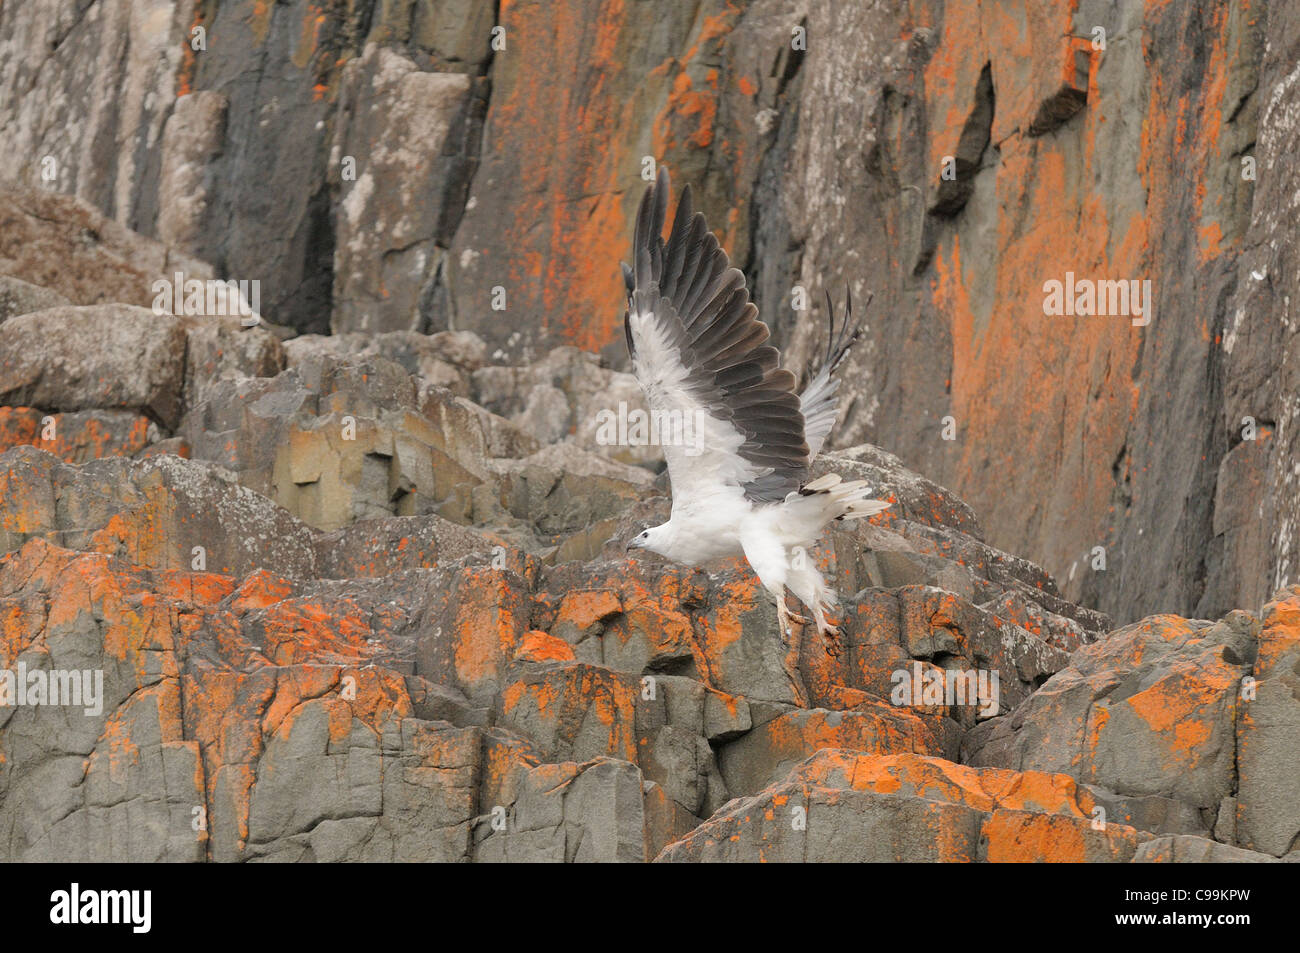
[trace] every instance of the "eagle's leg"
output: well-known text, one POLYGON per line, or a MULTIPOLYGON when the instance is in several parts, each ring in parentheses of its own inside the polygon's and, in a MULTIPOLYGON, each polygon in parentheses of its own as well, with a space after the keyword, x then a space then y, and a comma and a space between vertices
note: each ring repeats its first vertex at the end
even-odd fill
POLYGON ((789 613, 786 607, 784 597, 776 598, 775 606, 776 604, 778 626, 783 637, 788 639, 792 636, 789 613))
POLYGON ((792 631, 791 622, 797 622, 804 625, 809 620, 803 616, 791 612, 787 606, 784 593, 775 600, 778 624, 783 635, 787 638, 792 638, 792 631))
POLYGON ((837 626, 828 621, 821 603, 815 603, 813 607, 814 616, 819 633, 822 637, 826 653, 832 657, 837 657, 842 653, 839 640, 840 632, 837 626))

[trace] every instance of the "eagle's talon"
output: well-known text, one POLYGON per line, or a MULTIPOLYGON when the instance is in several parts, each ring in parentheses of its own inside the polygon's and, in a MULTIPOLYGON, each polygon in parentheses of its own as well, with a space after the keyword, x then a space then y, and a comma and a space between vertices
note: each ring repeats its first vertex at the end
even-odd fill
POLYGON ((826 653, 833 658, 837 658, 841 655, 840 638, 840 630, 838 626, 827 619, 825 613, 819 609, 815 609, 814 612, 819 633, 822 637, 826 653))

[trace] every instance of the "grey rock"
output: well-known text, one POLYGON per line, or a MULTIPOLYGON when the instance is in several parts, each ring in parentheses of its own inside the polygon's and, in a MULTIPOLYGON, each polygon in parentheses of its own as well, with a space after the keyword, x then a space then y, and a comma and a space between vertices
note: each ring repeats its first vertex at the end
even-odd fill
POLYGON ((15 550, 30 538, 45 538, 61 546, 125 554, 135 564, 161 569, 194 569, 200 547, 205 570, 243 575, 261 566, 288 576, 314 576, 315 550, 312 531, 270 500, 218 476, 210 467, 167 454, 136 461, 108 457, 79 467, 61 463, 49 453, 23 446, 4 453, 6 492, 0 500, 0 509, 7 517, 0 526, 19 526, 23 529, 0 528, 0 553, 15 550))
POLYGON ((159 173, 157 234, 165 242, 189 254, 200 255, 208 245, 205 231, 218 226, 210 214, 215 183, 209 168, 219 162, 225 138, 229 99, 221 93, 211 90, 201 90, 176 98, 172 114, 167 118, 162 146, 162 161, 159 173))
POLYGON ((14 316, 50 308, 71 305, 70 301, 56 291, 31 284, 11 276, 0 274, 0 324, 14 316))
POLYGON ((1135 797, 1120 796, 1095 785, 1085 785, 1106 812, 1106 822, 1124 824, 1157 834, 1169 834, 1207 836, 1210 832, 1205 820, 1205 813, 1186 803, 1169 798, 1155 796, 1135 797))
POLYGON ((87 307, 61 307, 14 317, 0 325, 0 403, 34 406, 49 410, 74 411, 96 408, 130 409, 145 412, 167 428, 175 427, 181 414, 185 366, 185 333, 180 321, 168 315, 157 315, 144 308, 118 304, 87 307))
POLYGON ((1300 600, 1300 587, 1293 586, 1278 593, 1265 609, 1259 637, 1259 650, 1252 673, 1254 680, 1248 691, 1244 685, 1238 707, 1236 747, 1239 779, 1235 816, 1234 841, 1239 846, 1280 856, 1295 850, 1300 842, 1300 762, 1295 753, 1300 750, 1300 645, 1295 626, 1295 612, 1300 600))
MULTIPOLYGON (((211 266, 172 247, 138 233, 99 211, 93 202, 43 188, 0 189, 0 273, 43 288, 67 299, 56 304, 88 305, 114 303, 151 307, 156 297, 155 282, 161 278, 172 284, 178 271, 184 279, 208 280, 215 277, 211 266)), ((68 174, 69 162, 60 149, 47 152, 23 152, 39 161, 46 155, 54 156, 59 168, 68 174)), ((61 44, 61 51, 78 48, 83 42, 97 43, 78 33, 78 42, 61 44)), ((43 4, 24 8, 23 15, 42 15, 43 4)), ((0 105, 0 122, 9 114, 0 105)), ((0 89, 0 104, 6 94, 0 89)))
POLYGON ((244 325, 238 317, 220 316, 187 316, 178 319, 186 334, 184 406, 187 410, 197 407, 217 394, 216 383, 226 380, 239 380, 246 377, 270 378, 279 374, 285 367, 284 349, 274 334, 262 327, 244 325))
POLYGON ((479 861, 512 862, 632 862, 645 860, 641 775, 634 766, 626 762, 603 758, 581 765, 571 763, 541 766, 524 772, 508 811, 508 822, 504 830, 494 830, 485 822, 477 825, 474 858, 479 861))
POLYGON ((1239 613, 1216 623, 1159 616, 1114 632, 1102 641, 1077 650, 1068 663, 1009 716, 971 734, 964 744, 970 764, 1064 773, 1128 797, 1166 797, 1209 812, 1236 789, 1236 747, 1233 715, 1239 683, 1253 661, 1258 623, 1239 613))
POLYGON ((1270 855, 1231 846, 1201 837, 1183 834, 1163 836, 1142 844, 1133 858, 1134 863, 1273 863, 1279 861, 1270 855))
POLYGON ((445 249, 461 211, 463 180, 472 162, 462 126, 474 124, 468 113, 474 79, 465 73, 426 72, 395 50, 371 43, 344 67, 330 163, 338 210, 334 268, 334 310, 330 325, 335 332, 422 330, 421 297, 444 264, 445 249), (387 104, 383 111, 370 108, 378 100, 387 104))

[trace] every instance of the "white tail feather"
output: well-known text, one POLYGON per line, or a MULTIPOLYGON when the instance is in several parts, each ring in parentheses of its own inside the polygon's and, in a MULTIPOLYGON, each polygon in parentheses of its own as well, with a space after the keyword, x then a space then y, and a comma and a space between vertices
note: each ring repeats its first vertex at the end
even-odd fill
POLYGON ((824 491, 841 484, 841 477, 835 473, 828 473, 808 483, 802 489, 807 493, 812 493, 824 491))
POLYGON ((850 505, 843 514, 843 519, 849 520, 873 516, 892 506, 891 502, 876 500, 860 500, 850 505))
POLYGON ((872 499, 865 496, 869 491, 867 480, 860 480, 835 486, 830 495, 838 510, 837 517, 846 520, 870 517, 890 507, 890 502, 872 499))

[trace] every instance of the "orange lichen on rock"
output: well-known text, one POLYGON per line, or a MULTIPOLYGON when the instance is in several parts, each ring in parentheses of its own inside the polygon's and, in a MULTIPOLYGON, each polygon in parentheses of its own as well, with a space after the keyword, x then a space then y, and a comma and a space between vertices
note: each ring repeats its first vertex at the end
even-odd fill
POLYGON ((617 592, 610 589, 568 591, 561 600, 555 622, 556 625, 570 625, 577 633, 588 634, 595 626, 622 612, 622 602, 617 592))
POLYGON ((600 756, 616 757, 635 763, 637 759, 635 730, 636 691, 632 677, 582 663, 552 663, 537 671, 528 672, 504 688, 501 703, 503 724, 516 727, 549 757, 562 760, 585 760, 600 756))
POLYGON ((1255 668, 1256 677, 1269 677, 1279 665, 1287 661, 1300 662, 1300 587, 1292 586, 1279 593, 1279 597, 1264 607, 1263 626, 1260 636, 1259 652, 1255 668))
POLYGON ((1001 810, 993 813, 983 825, 981 833, 987 844, 987 861, 998 863, 1045 863, 1123 862, 1130 860, 1139 844, 1151 837, 1125 825, 1107 824, 1100 829, 1095 829, 1090 821, 1054 814, 1033 813, 1025 811, 1001 810))
POLYGON ((149 445, 149 419, 142 415, 131 416, 114 427, 110 421, 93 416, 76 416, 60 413, 48 413, 33 408, 17 407, 0 407, 0 453, 14 446, 29 445, 38 447, 69 463, 81 463, 109 456, 135 456, 149 445), (47 427, 53 436, 46 440, 47 427))
POLYGON ((517 649, 516 640, 524 630, 522 624, 527 612, 523 597, 499 571, 488 569, 466 569, 461 581, 461 599, 451 622, 452 631, 442 633, 452 641, 455 671, 460 684, 474 686, 495 680, 517 649))
POLYGON ((575 657, 572 648, 564 640, 541 631, 533 630, 526 633, 514 657, 518 661, 536 662, 559 661, 573 661, 575 657))
POLYGON ((905 794, 933 800, 962 804, 980 811, 1021 810, 1083 818, 1089 816, 1095 803, 1090 793, 1068 775, 1030 771, 1021 772, 994 768, 977 768, 918 754, 874 755, 859 751, 823 750, 803 766, 802 776, 813 782, 846 784, 854 790, 893 794, 905 794))
POLYGON ((926 754, 939 750, 936 741, 923 721, 913 713, 879 701, 867 701, 852 711, 798 710, 771 720, 753 730, 754 736, 763 738, 775 761, 801 760, 820 750, 841 748, 872 755, 894 755, 902 753, 926 754))

